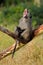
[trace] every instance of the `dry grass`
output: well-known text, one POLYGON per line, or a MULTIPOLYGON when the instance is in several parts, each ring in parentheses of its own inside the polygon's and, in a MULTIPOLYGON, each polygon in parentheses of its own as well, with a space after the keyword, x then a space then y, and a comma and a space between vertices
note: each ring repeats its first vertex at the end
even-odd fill
MULTIPOLYGON (((16 53, 15 53, 14 58, 12 59, 12 56, 10 55, 5 58, 4 58, 0 61, 0 65, 43 65, 43 34, 40 35, 36 37, 30 42, 18 50, 18 51, 16 51, 16 53)), ((1 44, 0 49, 4 48, 4 47, 7 47, 7 45, 5 43, 1 44), (5 44, 5 45, 4 45, 5 44)), ((13 39, 11 43, 14 41, 13 39)), ((9 42, 9 41, 6 41, 6 42, 9 42)), ((10 45, 10 43, 8 45, 10 45)), ((3 38, 2 38, 1 41, 3 38)), ((11 40, 11 39, 10 39, 11 40)), ((4 41, 5 42, 5 41, 4 41)))

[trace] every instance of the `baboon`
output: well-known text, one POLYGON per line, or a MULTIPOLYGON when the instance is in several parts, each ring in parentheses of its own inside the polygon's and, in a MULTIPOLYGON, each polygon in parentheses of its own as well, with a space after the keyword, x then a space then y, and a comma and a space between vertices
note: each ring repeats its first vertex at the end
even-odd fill
MULTIPOLYGON (((16 28, 15 33, 14 31, 15 35, 16 35, 20 38, 25 40, 25 42, 28 42, 30 39, 32 32, 32 16, 29 10, 25 9, 23 13, 23 15, 21 19, 20 18, 19 23, 17 27, 16 28)), ((12 56, 13 57, 17 44, 20 44, 20 41, 16 40, 16 42, 12 56)))

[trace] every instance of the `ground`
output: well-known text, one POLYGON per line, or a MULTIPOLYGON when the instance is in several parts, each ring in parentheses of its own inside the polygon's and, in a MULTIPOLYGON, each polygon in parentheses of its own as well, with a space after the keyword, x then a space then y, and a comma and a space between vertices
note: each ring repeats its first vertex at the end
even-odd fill
MULTIPOLYGON (((14 58, 12 59, 12 55, 10 55, 2 59, 2 60, 0 60, 0 65, 43 65, 43 33, 33 38, 33 40, 27 43, 26 45, 23 46, 18 50, 15 52, 15 54, 14 54, 14 58)), ((5 37, 3 36, 4 34, 2 32, 0 32, 0 50, 2 50, 4 48, 5 49, 7 47, 11 45, 14 43, 14 40, 11 38, 5 35, 5 37), (9 38, 9 40, 8 39, 6 40, 6 37, 9 38), (13 40, 9 42, 9 40, 13 40), (3 42, 6 42, 6 43, 3 43, 3 42), (2 35, 3 37, 1 38, 2 35), (10 44, 11 42, 12 44, 10 44), (2 45, 1 42, 2 42, 2 45), (4 39, 5 38, 5 40, 4 39), (3 41, 2 41, 3 40, 3 41), (5 40, 6 40, 6 41, 5 40)))

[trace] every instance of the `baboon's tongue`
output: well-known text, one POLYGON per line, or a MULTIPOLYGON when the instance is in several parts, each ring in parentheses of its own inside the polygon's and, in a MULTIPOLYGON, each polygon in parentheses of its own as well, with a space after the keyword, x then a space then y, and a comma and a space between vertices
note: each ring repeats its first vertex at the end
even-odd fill
POLYGON ((28 10, 26 8, 23 13, 23 17, 26 17, 28 14, 28 10))

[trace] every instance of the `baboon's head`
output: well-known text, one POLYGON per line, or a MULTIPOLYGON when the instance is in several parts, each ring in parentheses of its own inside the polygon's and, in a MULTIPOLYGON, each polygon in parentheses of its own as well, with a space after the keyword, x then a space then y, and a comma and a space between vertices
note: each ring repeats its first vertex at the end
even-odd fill
POLYGON ((23 13, 23 17, 26 18, 32 18, 32 16, 29 10, 27 9, 25 9, 23 13))

